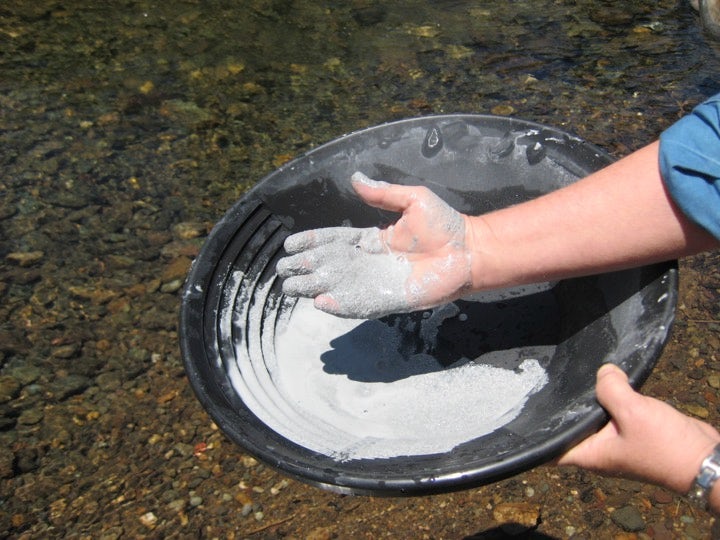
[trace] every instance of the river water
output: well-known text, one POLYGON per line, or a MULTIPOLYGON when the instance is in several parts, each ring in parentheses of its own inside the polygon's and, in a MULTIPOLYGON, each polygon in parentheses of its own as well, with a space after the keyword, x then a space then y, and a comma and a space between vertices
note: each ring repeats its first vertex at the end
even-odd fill
MULTIPOLYGON (((531 515, 542 516, 540 533, 556 537, 611 537, 628 529, 613 517, 620 507, 640 516, 643 534, 707 537, 713 521, 671 495, 634 483, 594 478, 586 473, 542 468, 494 486, 460 494, 402 501, 342 498, 290 481, 244 455, 219 434, 187 387, 177 345, 178 294, 189 265, 212 226, 246 189, 291 158, 345 133, 391 120, 436 113, 493 113, 557 126, 599 146, 618 158, 645 144, 704 99, 720 91, 718 49, 701 30, 697 15, 684 0, 632 1, 554 0, 399 2, 368 0, 321 2, 266 0, 198 2, 7 0, 0 7, 0 440, 8 451, 0 460, 0 535, 15 537, 220 537, 375 538, 381 531, 399 537, 488 538, 503 520, 495 512, 502 503, 517 502, 531 515)), ((718 283, 712 255, 683 262, 686 278, 675 337, 647 389, 701 417, 716 420, 715 302, 718 283), (696 386, 670 388, 668 381, 689 371, 696 386)))

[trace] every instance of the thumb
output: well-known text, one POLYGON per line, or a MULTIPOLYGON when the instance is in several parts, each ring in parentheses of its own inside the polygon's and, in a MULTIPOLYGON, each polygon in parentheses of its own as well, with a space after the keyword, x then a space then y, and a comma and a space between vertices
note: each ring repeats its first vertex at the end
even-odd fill
POLYGON ((351 178, 352 187, 363 201, 371 206, 387 210, 401 213, 411 206, 417 196, 417 187, 392 184, 386 182, 373 180, 360 172, 355 172, 351 178))
POLYGON ((622 415, 623 411, 627 410, 630 403, 636 396, 635 392, 629 384, 627 374, 620 368, 614 364, 608 363, 601 366, 597 373, 596 392, 597 399, 601 406, 614 418, 622 415))
POLYGON ((596 398, 599 403, 613 419, 598 432, 571 448, 556 461, 556 465, 573 465, 593 469, 599 467, 599 463, 603 462, 608 451, 606 447, 614 441, 619 434, 620 424, 616 421, 618 414, 622 415, 626 403, 634 397, 634 392, 630 386, 625 372, 614 364, 608 363, 602 365, 598 370, 596 376, 596 398))

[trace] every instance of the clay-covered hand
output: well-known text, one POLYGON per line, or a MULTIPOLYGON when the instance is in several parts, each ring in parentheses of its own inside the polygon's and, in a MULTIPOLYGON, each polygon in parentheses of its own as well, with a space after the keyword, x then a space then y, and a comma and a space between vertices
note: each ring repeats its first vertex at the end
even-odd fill
POLYGON ((277 263, 277 273, 284 278, 283 290, 287 295, 313 298, 316 308, 338 316, 350 318, 375 318, 392 313, 407 312, 433 307, 458 298, 471 284, 471 255, 466 246, 470 245, 467 217, 453 209, 427 188, 420 186, 401 186, 373 180, 358 172, 351 177, 352 187, 363 201, 372 206, 401 213, 399 220, 386 228, 362 228, 336 227, 306 231, 288 237, 284 244, 288 255, 277 263))
POLYGON ((609 475, 633 478, 669 488, 679 493, 687 493, 703 460, 720 440, 720 434, 710 425, 685 415, 664 402, 638 393, 629 385, 627 376, 619 367, 607 363, 598 370, 596 391, 598 400, 611 416, 611 420, 605 427, 570 450, 558 460, 558 465, 574 465, 609 475))

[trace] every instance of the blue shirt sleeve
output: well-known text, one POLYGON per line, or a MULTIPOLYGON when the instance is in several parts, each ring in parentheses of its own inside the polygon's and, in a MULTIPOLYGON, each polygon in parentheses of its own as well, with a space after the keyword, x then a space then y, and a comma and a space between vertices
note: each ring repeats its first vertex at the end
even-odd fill
POLYGON ((666 186, 672 198, 686 216, 720 240, 720 93, 698 106, 688 115, 677 122, 661 134, 659 156, 660 171, 666 186))

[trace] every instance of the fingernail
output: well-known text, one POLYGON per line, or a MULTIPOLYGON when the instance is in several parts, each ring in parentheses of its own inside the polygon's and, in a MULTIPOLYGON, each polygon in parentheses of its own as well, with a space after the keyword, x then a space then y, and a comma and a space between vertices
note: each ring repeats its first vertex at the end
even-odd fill
POLYGON ((385 183, 377 181, 371 179, 362 172, 356 171, 351 177, 352 182, 360 183, 369 187, 374 188, 382 187, 380 186, 385 183))
POLYGON ((597 374, 598 376, 620 369, 618 366, 612 363, 604 363, 598 370, 597 374))

